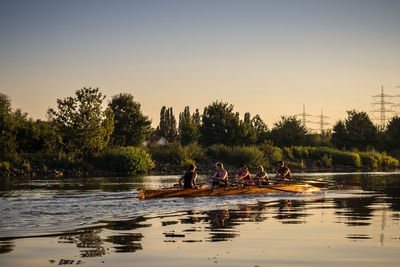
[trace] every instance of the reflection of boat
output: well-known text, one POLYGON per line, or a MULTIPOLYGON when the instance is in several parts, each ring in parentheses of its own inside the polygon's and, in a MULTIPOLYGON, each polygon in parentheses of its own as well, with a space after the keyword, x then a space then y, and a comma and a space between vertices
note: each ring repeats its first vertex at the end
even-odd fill
POLYGON ((233 187, 214 189, 205 188, 195 189, 140 189, 138 198, 142 199, 157 198, 184 197, 193 197, 216 196, 232 195, 251 194, 261 194, 279 192, 299 193, 310 192, 319 192, 320 189, 311 185, 283 184, 277 184, 275 185, 265 186, 261 187, 255 186, 233 187))

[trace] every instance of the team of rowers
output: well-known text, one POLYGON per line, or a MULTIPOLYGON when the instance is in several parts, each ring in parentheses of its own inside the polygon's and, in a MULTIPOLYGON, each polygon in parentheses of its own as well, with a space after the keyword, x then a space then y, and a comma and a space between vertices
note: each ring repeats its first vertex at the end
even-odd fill
MULTIPOLYGON (((270 181, 269 180, 268 175, 265 171, 263 166, 259 166, 256 176, 252 178, 247 166, 243 164, 239 169, 237 173, 237 177, 235 179, 234 184, 242 186, 251 185, 261 186, 264 185, 269 185, 270 181)), ((221 188, 230 186, 228 179, 228 173, 221 162, 217 162, 215 165, 217 170, 211 179, 211 188, 221 188)), ((193 163, 188 169, 186 173, 178 180, 180 187, 186 189, 193 189, 198 188, 196 181, 197 175, 196 171, 196 167, 193 163)), ((274 182, 283 183, 290 182, 292 177, 290 170, 283 161, 279 161, 277 167, 274 182)))

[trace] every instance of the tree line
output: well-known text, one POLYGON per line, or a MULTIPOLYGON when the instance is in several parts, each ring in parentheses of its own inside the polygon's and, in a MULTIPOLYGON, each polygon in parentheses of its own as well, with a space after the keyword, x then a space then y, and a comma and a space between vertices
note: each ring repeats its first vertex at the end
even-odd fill
POLYGON ((197 109, 192 113, 188 106, 178 114, 178 121, 171 107, 162 107, 160 113, 160 121, 156 129, 152 129, 150 118, 142 113, 140 103, 134 100, 133 94, 123 93, 112 96, 111 100, 106 104, 105 97, 98 88, 83 88, 76 91, 74 96, 61 99, 57 99, 55 107, 48 109, 48 120, 34 120, 20 109, 12 110, 10 97, 0 92, 0 154, 4 155, 8 153, 63 152, 80 152, 86 155, 103 151, 105 148, 114 147, 138 146, 147 138, 151 136, 162 136, 172 143, 178 143, 184 146, 194 143, 207 147, 217 144, 228 146, 247 146, 269 143, 279 147, 302 146, 323 146, 336 148, 344 150, 355 150, 363 151, 372 150, 385 151, 398 156, 400 151, 400 118, 396 116, 392 118, 384 129, 379 128, 373 124, 367 113, 354 110, 347 112, 347 118, 339 121, 334 125, 332 131, 326 131, 320 134, 310 133, 296 116, 283 116, 269 129, 259 115, 252 116, 246 112, 242 118, 232 104, 219 101, 215 101, 204 108, 202 113, 197 109))

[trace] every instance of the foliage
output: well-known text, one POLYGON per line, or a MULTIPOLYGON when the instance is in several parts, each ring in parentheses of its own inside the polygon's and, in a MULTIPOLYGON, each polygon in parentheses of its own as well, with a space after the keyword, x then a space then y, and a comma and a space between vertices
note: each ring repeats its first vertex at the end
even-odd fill
POLYGON ((127 173, 134 174, 147 173, 150 169, 154 167, 154 163, 149 154, 143 149, 130 146, 125 148, 115 149, 107 151, 103 157, 103 166, 108 169, 114 171, 127 173))
POLYGON ((130 94, 126 93, 122 93, 112 97, 112 99, 108 105, 114 113, 114 124, 115 128, 111 136, 111 143, 118 146, 136 146, 140 144, 147 138, 150 133, 151 129, 151 122, 147 116, 143 115, 141 110, 141 106, 138 102, 134 101, 134 97, 130 94))
POLYGON ((274 144, 280 147, 286 147, 294 145, 300 145, 304 144, 307 131, 303 125, 300 120, 299 120, 294 116, 287 116, 289 117, 282 116, 280 121, 274 124, 274 126, 271 131, 270 135, 272 140, 274 144))
POLYGON ((24 161, 22 164, 22 168, 27 172, 31 172, 32 170, 31 166, 29 161, 24 161))
POLYGON ((156 134, 160 136, 162 136, 169 142, 173 142, 176 140, 177 136, 177 125, 175 117, 173 113, 173 111, 172 107, 168 108, 164 106, 163 106, 160 112, 160 121, 159 125, 156 130, 156 134))
POLYGON ((182 145, 187 145, 194 142, 197 142, 199 137, 199 132, 200 122, 198 121, 198 117, 196 117, 198 114, 198 109, 195 114, 191 115, 190 110, 188 106, 186 106, 183 112, 179 114, 179 125, 178 130, 179 134, 179 138, 182 145))
POLYGON ((267 126, 258 114, 251 119, 251 125, 256 135, 256 143, 259 144, 263 142, 268 139, 268 128, 267 126))
POLYGON ((2 161, 4 162, 0 162, 0 170, 6 171, 9 172, 10 170, 11 164, 7 161, 2 161))
POLYGON ((234 113, 233 110, 234 106, 230 104, 217 101, 204 108, 204 111, 202 117, 202 124, 200 127, 200 143, 205 146, 209 146, 214 144, 235 145, 247 145, 255 143, 256 139, 255 133, 249 121, 241 121, 239 118, 239 113, 234 113))
POLYGON ((114 118, 113 111, 109 108, 103 111, 102 104, 104 97, 98 88, 85 88, 76 91, 76 97, 68 97, 62 100, 57 99, 57 109, 50 108, 48 112, 50 119, 56 123, 62 137, 63 147, 66 151, 82 151, 87 154, 100 151, 104 149, 108 143, 114 128, 114 118))
POLYGON ((332 161, 332 157, 327 154, 324 154, 320 160, 318 162, 320 166, 327 168, 329 168, 333 166, 332 161))
POLYGON ((386 149, 389 151, 393 151, 400 150, 400 117, 398 116, 394 116, 389 122, 387 126, 386 132, 387 140, 386 149))
POLYGON ((265 163, 264 153, 256 146, 228 146, 221 144, 217 145, 213 145, 208 148, 207 153, 211 158, 216 160, 225 162, 233 165, 238 166, 242 164, 246 164, 250 168, 255 168, 265 163))
POLYGON ((173 143, 171 144, 162 146, 158 145, 149 146, 148 148, 149 152, 156 161, 159 161, 173 163, 183 166, 188 162, 192 162, 199 161, 204 159, 204 152, 201 146, 196 143, 192 143, 186 146, 184 146, 179 143, 173 143))
POLYGON ((353 110, 351 111, 347 111, 348 116, 344 122, 340 121, 336 123, 333 129, 332 142, 336 147, 341 148, 356 148, 360 150, 365 150, 371 146, 376 146, 377 142, 377 138, 378 132, 376 127, 374 126, 367 113, 363 112, 358 112, 353 110))
POLYGON ((271 142, 265 141, 263 144, 259 145, 259 149, 264 153, 264 159, 265 159, 264 164, 265 166, 263 167, 273 167, 279 161, 283 159, 283 152, 281 148, 273 146, 271 142))
POLYGON ((8 96, 4 94, 0 93, 0 156, 9 153, 14 152, 16 148, 16 136, 15 129, 16 127, 11 108, 11 102, 8 96))

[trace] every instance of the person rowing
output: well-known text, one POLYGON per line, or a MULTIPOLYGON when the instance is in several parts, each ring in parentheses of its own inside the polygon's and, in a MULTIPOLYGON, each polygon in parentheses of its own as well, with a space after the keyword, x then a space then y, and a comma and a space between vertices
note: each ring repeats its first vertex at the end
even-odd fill
POLYGON ((196 172, 196 166, 193 164, 191 164, 188 169, 186 173, 179 178, 178 182, 181 188, 186 189, 196 189, 198 188, 196 184, 197 173, 196 172), (182 186, 182 182, 183 180, 183 184, 182 186))
POLYGON ((217 188, 228 187, 228 173, 224 168, 223 164, 221 162, 217 162, 215 165, 216 167, 216 171, 214 175, 211 180, 211 188, 217 188))
POLYGON ((291 182, 292 180, 292 176, 289 168, 284 165, 286 164, 282 161, 279 161, 277 165, 276 175, 275 177, 277 181, 282 182, 291 182))
POLYGON ((236 179, 236 180, 238 184, 247 185, 254 185, 253 181, 252 180, 251 176, 248 170, 248 167, 244 164, 242 164, 238 171, 238 175, 236 179))
POLYGON ((268 176, 268 175, 265 171, 263 166, 259 166, 258 169, 258 171, 254 179, 253 180, 256 185, 269 185, 268 176))

